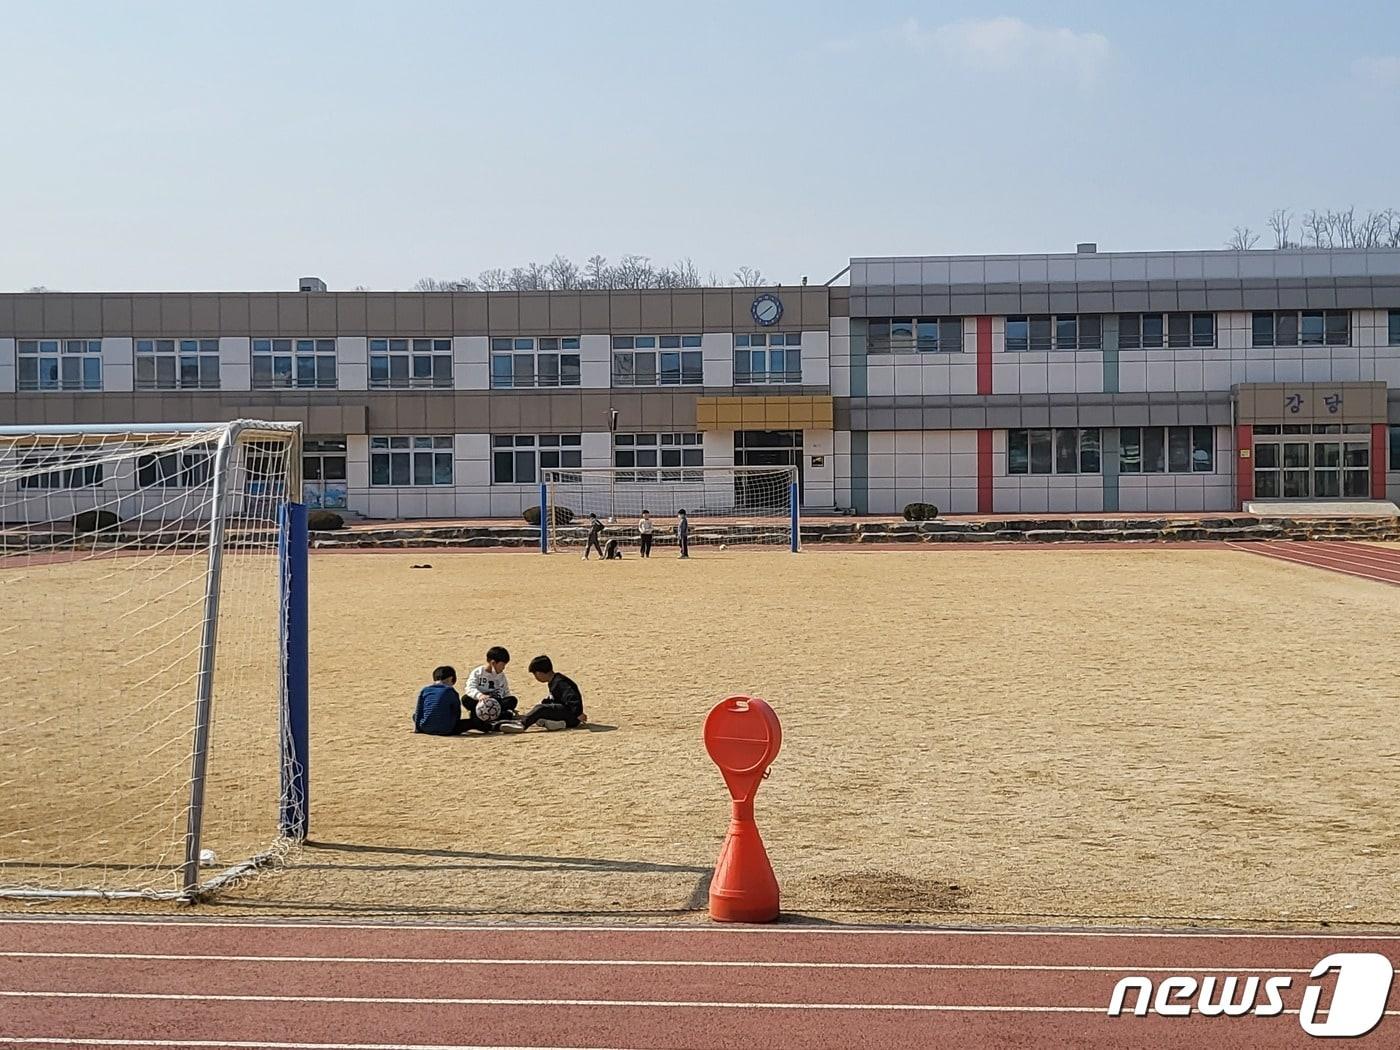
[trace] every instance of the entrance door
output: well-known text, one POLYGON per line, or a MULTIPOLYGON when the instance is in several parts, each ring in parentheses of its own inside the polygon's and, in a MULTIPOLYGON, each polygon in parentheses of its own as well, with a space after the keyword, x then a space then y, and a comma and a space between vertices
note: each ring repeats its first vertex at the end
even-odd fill
MULTIPOLYGON (((735 431, 735 466, 756 467, 769 466, 796 467, 800 501, 802 488, 802 465, 803 431, 735 431)), ((756 473, 735 476, 735 505, 742 508, 772 507, 777 501, 786 504, 786 492, 775 497, 774 486, 779 483, 780 474, 763 474, 756 473)))
POLYGON ((347 441, 343 438, 305 439, 303 447, 304 502, 310 508, 345 509, 348 503, 347 474, 347 441))
POLYGON ((1254 464, 1255 497, 1261 499, 1367 499, 1370 493, 1370 443, 1362 437, 1366 425, 1318 425, 1309 426, 1255 427, 1254 464))

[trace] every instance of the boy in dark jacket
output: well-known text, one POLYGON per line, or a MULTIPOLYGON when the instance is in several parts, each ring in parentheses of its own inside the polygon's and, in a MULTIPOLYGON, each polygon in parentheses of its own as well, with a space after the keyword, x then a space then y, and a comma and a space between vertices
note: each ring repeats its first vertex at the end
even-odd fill
POLYGON ((459 734, 465 730, 466 724, 461 716, 462 710, 460 698, 455 689, 456 676, 454 667, 443 665, 433 671, 433 683, 420 689, 414 716, 414 732, 446 736, 459 734))
POLYGON ((533 659, 528 669, 537 681, 548 684, 549 697, 535 706, 518 722, 506 722, 500 727, 506 732, 517 733, 524 732, 537 722, 550 731, 579 727, 587 721, 579 688, 573 680, 555 671, 549 657, 541 655, 533 659))
POLYGON ((604 526, 595 513, 589 513, 589 528, 584 556, 584 560, 588 560, 592 551, 596 549, 601 559, 605 556, 601 543, 601 536, 603 532, 604 526))

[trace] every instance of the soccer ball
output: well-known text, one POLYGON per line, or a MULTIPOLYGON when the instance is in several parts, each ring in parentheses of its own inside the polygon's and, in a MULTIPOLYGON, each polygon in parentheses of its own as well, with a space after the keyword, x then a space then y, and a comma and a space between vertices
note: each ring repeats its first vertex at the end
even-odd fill
POLYGON ((475 713, 478 719, 484 722, 494 722, 501 717, 501 705, 495 698, 487 697, 478 702, 475 707, 475 713))
POLYGON ((722 544, 719 545, 718 549, 722 551, 726 549, 726 545, 722 543, 722 544))
POLYGON ((202 849, 200 855, 200 865, 203 867, 211 867, 217 865, 217 857, 214 851, 210 849, 202 849))

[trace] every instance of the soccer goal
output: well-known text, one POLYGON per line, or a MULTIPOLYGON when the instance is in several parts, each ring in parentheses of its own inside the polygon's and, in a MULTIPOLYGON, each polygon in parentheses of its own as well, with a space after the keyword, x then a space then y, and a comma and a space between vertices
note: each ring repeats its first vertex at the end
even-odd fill
POLYGON ((0 897, 204 898, 282 856, 307 830, 306 516, 301 500, 301 424, 240 421, 209 424, 0 428, 0 897))
POLYGON ((584 546, 588 531, 587 516, 593 512, 606 524, 604 539, 617 538, 624 547, 637 547, 639 539, 638 523, 645 509, 654 523, 654 547, 676 547, 679 510, 688 513, 690 546, 784 547, 796 553, 800 548, 800 495, 797 467, 724 467, 645 469, 589 468, 545 471, 540 493, 541 519, 540 551, 584 546))

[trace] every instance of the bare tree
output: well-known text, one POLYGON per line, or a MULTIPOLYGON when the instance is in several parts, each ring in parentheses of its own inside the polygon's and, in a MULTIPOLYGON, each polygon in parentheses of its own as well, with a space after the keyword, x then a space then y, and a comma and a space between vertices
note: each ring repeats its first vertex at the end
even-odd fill
POLYGON ((497 291, 502 290, 533 291, 537 290, 694 288, 706 285, 721 286, 730 283, 752 287, 769 282, 756 267, 744 266, 735 271, 732 281, 726 282, 711 271, 706 280, 702 278, 692 259, 684 258, 668 266, 658 266, 647 257, 634 254, 625 255, 613 265, 602 255, 591 255, 583 266, 557 253, 546 265, 535 262, 509 269, 495 268, 482 271, 476 278, 446 279, 422 278, 412 287, 419 291, 497 291))
POLYGON ((1233 250, 1251 250, 1259 240, 1259 235, 1251 230, 1248 226, 1243 227, 1235 226, 1232 235, 1226 242, 1226 247, 1233 250))
POLYGON ((56 290, 41 285, 28 287, 25 292, 32 293, 48 293, 56 290))
POLYGON ((1288 209, 1279 208, 1271 212, 1267 221, 1270 229, 1274 235, 1274 249, 1285 249, 1299 246, 1291 238, 1292 213, 1288 209))

